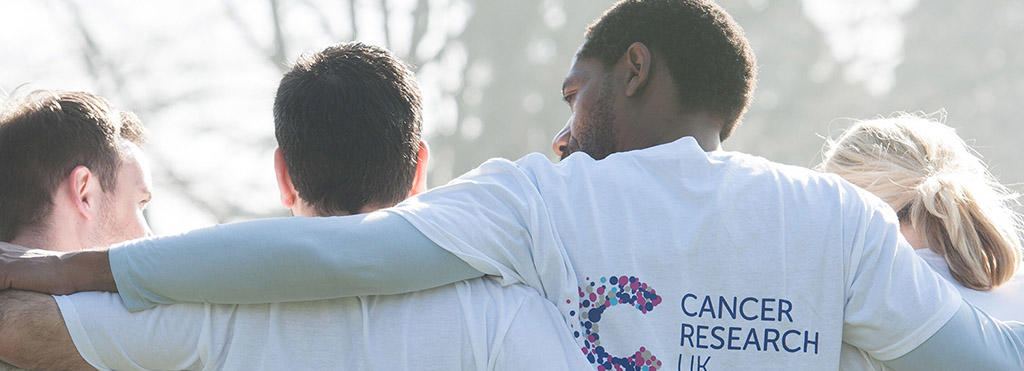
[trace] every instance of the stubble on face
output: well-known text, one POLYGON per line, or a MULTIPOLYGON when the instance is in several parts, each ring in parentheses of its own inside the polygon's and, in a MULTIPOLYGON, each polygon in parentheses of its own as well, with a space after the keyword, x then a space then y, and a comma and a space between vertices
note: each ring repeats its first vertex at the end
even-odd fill
POLYGON ((97 225, 92 241, 92 246, 107 246, 129 240, 145 237, 149 228, 144 218, 139 215, 151 196, 149 175, 144 156, 138 148, 129 148, 130 154, 124 158, 119 167, 114 189, 102 192, 102 202, 99 206, 97 225))
POLYGON ((137 237, 135 236, 125 236, 126 232, 124 226, 120 225, 116 205, 119 200, 114 193, 118 190, 111 190, 105 193, 101 196, 103 199, 102 206, 99 211, 98 226, 96 234, 92 243, 93 246, 106 246, 137 237))
POLYGON ((587 154, 595 160, 600 160, 605 158, 616 151, 614 122, 616 117, 613 110, 612 87, 610 76, 605 76, 599 91, 598 96, 590 110, 578 112, 581 117, 577 126, 580 130, 574 130, 570 136, 566 148, 561 157, 563 160, 573 153, 581 151, 587 154))

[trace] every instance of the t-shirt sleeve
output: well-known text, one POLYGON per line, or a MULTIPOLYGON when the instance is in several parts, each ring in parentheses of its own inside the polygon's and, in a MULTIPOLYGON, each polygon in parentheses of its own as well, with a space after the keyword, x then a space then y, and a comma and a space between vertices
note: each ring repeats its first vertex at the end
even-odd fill
POLYGON ((133 313, 128 312, 117 295, 97 292, 84 292, 65 296, 54 296, 72 340, 81 356, 91 365, 101 370, 141 370, 164 369, 185 370, 200 369, 203 365, 200 355, 200 341, 207 315, 206 306, 199 304, 183 304, 159 307, 145 311, 133 313))
POLYGON ((163 304, 194 302, 221 304, 251 304, 318 300, 363 295, 382 295, 412 292, 481 276, 480 272, 435 244, 403 218, 383 212, 358 215, 310 218, 300 217, 267 219, 213 226, 179 235, 131 241, 109 249, 110 268, 120 296, 129 310, 135 311, 163 304))
POLYGON ((551 288, 544 285, 560 285, 568 275, 566 254, 556 241, 543 199, 531 180, 517 164, 503 159, 492 159, 448 184, 408 200, 388 210, 403 217, 435 243, 463 260, 484 274, 501 277, 502 285, 522 283, 532 287, 547 295, 551 288), (552 271, 558 277, 552 278, 552 271))
POLYGON ((844 316, 843 340, 865 351, 875 358, 884 361, 899 357, 911 351, 924 342, 944 325, 959 309, 962 299, 956 289, 928 267, 901 235, 898 220, 894 212, 878 198, 853 186, 845 185, 842 193, 844 264, 847 291, 844 316))

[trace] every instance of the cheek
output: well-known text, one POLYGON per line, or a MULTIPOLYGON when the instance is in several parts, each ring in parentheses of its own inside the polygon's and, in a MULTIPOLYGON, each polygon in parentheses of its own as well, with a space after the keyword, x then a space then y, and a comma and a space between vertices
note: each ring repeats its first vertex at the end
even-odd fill
POLYGON ((586 113, 581 110, 585 110, 585 106, 582 104, 575 104, 573 110, 568 119, 567 128, 569 133, 571 133, 573 137, 577 135, 585 128, 585 124, 584 119, 586 113))
POLYGON ((581 122, 582 115, 574 112, 574 113, 570 115, 567 126, 567 134, 575 135, 580 132, 580 130, 583 126, 581 122))
POLYGON ((117 226, 123 239, 132 239, 145 237, 146 231, 146 221, 142 210, 137 205, 131 204, 120 207, 117 219, 117 226))
POLYGON ((598 106, 602 103, 597 95, 588 91, 587 94, 580 95, 575 103, 572 120, 572 128, 574 133, 580 133, 589 131, 592 122, 591 118, 594 117, 595 111, 601 108, 598 106))

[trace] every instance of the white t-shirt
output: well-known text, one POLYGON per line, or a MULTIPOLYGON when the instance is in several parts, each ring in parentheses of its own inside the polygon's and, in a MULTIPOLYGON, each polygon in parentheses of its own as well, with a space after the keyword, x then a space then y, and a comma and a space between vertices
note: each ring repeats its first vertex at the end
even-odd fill
POLYGON ((895 213, 881 201, 836 177, 733 152, 704 152, 693 138, 688 137, 663 145, 611 155, 598 162, 580 152, 554 165, 541 154, 531 154, 515 162, 495 158, 443 187, 407 200, 391 210, 407 219, 428 237, 484 273, 502 276, 504 283, 527 283, 556 303, 587 358, 600 370, 639 368, 649 370, 808 369, 838 369, 841 341, 852 343, 880 359, 894 359, 914 349, 945 324, 963 302, 956 290, 919 260, 900 234, 895 213))
POLYGON ((469 370, 590 369, 554 307, 530 288, 520 285, 502 287, 488 277, 405 295, 359 297, 311 302, 245 305, 175 304, 129 314, 116 294, 91 292, 55 297, 75 346, 86 361, 98 369, 309 370, 341 369, 350 370, 469 370))
MULTIPOLYGON (((917 253, 931 268, 954 286, 960 293, 965 300, 998 320, 1024 322, 1024 269, 1018 269, 1015 275, 1010 280, 994 290, 986 291, 973 290, 962 285, 952 277, 945 259, 940 255, 929 249, 918 249, 917 253)), ((858 349, 847 344, 844 344, 841 357, 841 370, 886 370, 887 368, 878 361, 858 349)))
POLYGON ((965 300, 988 314, 994 318, 1005 321, 1013 321, 1024 322, 1024 269, 1019 269, 1009 281, 990 291, 978 291, 965 287, 953 278, 945 259, 940 255, 929 249, 918 249, 917 253, 931 268, 956 287, 965 300))

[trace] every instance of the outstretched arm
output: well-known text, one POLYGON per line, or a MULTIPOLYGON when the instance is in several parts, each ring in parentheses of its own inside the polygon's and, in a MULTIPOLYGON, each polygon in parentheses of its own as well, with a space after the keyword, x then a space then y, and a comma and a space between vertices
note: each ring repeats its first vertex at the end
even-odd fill
POLYGON ((413 292, 488 274, 502 276, 505 283, 522 282, 543 292, 548 288, 538 274, 538 266, 559 271, 564 277, 573 277, 566 253, 560 249, 542 199, 528 176, 511 161, 492 160, 447 185, 416 196, 391 209, 367 214, 338 217, 268 219, 206 228, 181 235, 129 242, 106 251, 84 251, 61 256, 25 259, 0 248, 0 286, 54 293, 65 293, 90 290, 117 291, 132 312, 165 303, 194 302, 241 304, 316 300, 351 296, 413 292), (537 246, 545 247, 541 254, 534 250, 537 246))
POLYGON ((103 251, 85 251, 66 254, 59 257, 6 258, 0 267, 6 286, 61 294, 78 291, 118 291, 129 309, 135 311, 161 304, 188 302, 240 304, 316 300, 360 295, 405 293, 425 289, 484 275, 455 256, 438 246, 401 217, 385 212, 339 217, 270 219, 224 225, 193 231, 182 235, 134 241, 103 251))
POLYGON ((851 213, 847 236, 853 247, 849 250, 847 270, 848 286, 845 311, 844 341, 865 351, 894 370, 1024 370, 1024 325, 997 321, 965 302, 957 290, 928 266, 900 236, 897 215, 871 195, 860 195, 866 201, 858 205, 855 197, 849 201, 851 213))
POLYGON ((976 308, 964 302, 956 314, 937 332, 930 338, 912 351, 896 359, 884 362, 890 368, 897 370, 921 371, 928 370, 1024 370, 1024 324, 1016 322, 999 322, 976 308))
POLYGON ((55 302, 51 296, 39 293, 20 291, 1 291, 0 296, 0 359, 15 366, 27 369, 91 369, 90 365, 80 356, 74 345, 55 302))

